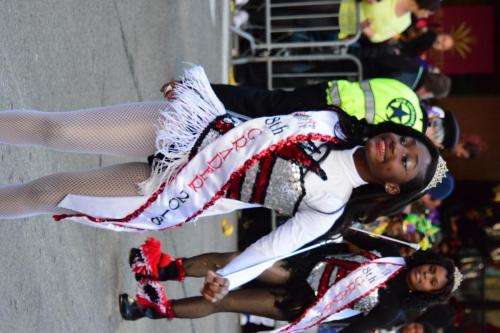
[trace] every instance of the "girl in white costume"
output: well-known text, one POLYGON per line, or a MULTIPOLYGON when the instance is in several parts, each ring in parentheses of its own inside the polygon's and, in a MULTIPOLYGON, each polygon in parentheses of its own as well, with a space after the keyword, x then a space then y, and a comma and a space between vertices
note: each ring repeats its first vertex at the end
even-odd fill
MULTIPOLYGON (((214 94, 201 67, 194 67, 186 72, 181 84, 176 86, 175 101, 145 102, 69 112, 44 112, 28 110, 0 111, 0 141, 4 143, 38 145, 66 151, 135 156, 154 156, 152 170, 147 163, 130 163, 93 170, 50 175, 24 184, 0 187, 0 218, 19 218, 44 214, 56 214, 55 219, 69 218, 81 223, 119 231, 163 230, 208 215, 219 214, 246 207, 265 206, 292 217, 288 222, 257 242, 226 266, 220 273, 227 274, 245 267, 290 253, 335 227, 338 232, 354 219, 370 221, 379 214, 386 214, 398 209, 419 196, 442 177, 444 168, 437 151, 429 140, 413 130, 393 124, 368 125, 347 116, 340 111, 299 112, 288 116, 260 118, 240 124, 226 114, 223 106, 214 94)), ((235 288, 259 275, 258 270, 230 287, 235 288)))

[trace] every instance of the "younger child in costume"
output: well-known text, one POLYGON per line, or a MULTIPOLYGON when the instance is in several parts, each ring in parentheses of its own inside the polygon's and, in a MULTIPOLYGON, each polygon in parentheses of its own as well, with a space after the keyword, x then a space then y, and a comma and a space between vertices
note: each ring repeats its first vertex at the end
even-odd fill
POLYGON ((401 310, 420 309, 447 298, 459 285, 461 276, 452 262, 432 253, 420 251, 408 259, 399 258, 398 248, 381 240, 365 237, 353 237, 349 239, 366 248, 375 247, 381 251, 363 251, 357 254, 339 254, 339 246, 326 246, 279 262, 259 276, 258 280, 264 284, 254 288, 244 288, 231 292, 219 302, 214 303, 198 297, 168 301, 159 281, 170 279, 183 280, 185 276, 204 277, 208 271, 224 265, 237 254, 231 253, 209 253, 194 257, 163 262, 156 260, 152 253, 161 253, 159 240, 149 239, 138 249, 132 249, 130 259, 131 266, 140 282, 137 301, 124 294, 120 296, 120 309, 124 319, 135 320, 143 317, 158 318, 197 318, 220 312, 241 312, 293 322, 279 331, 293 332, 331 320, 342 320, 350 323, 345 332, 364 332, 387 325, 401 310))

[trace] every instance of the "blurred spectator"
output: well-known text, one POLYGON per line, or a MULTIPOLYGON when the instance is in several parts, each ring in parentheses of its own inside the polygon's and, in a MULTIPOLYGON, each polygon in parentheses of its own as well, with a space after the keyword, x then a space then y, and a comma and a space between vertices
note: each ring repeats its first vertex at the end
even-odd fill
POLYGON ((434 106, 426 109, 427 116, 429 121, 426 131, 426 136, 430 138, 437 147, 451 152, 458 144, 460 136, 460 128, 456 118, 450 111, 446 111, 436 106, 434 106))
POLYGON ((417 209, 413 206, 411 212, 421 212, 424 210, 431 210, 436 209, 441 206, 442 201, 451 195, 453 191, 455 186, 455 182, 453 176, 448 172, 442 182, 435 187, 430 190, 420 198, 416 204, 420 205, 422 208, 422 210, 417 209))
POLYGON ((459 142, 455 148, 454 147, 453 153, 457 158, 472 159, 476 157, 481 151, 485 149, 485 143, 479 135, 462 135, 459 142))
MULTIPOLYGON (((364 35, 373 43, 380 43, 397 37, 411 25, 411 16, 412 14, 419 18, 424 18, 429 16, 435 11, 440 8, 441 0, 362 0, 360 4, 360 20, 364 35)), ((353 18, 355 17, 355 1, 344 1, 341 5, 339 14, 340 18, 340 31, 339 38, 345 38, 356 33, 357 28, 354 24, 353 18)))
POLYGON ((397 47, 398 48, 394 51, 407 56, 415 57, 420 57, 424 53, 431 49, 442 52, 447 51, 452 49, 454 45, 454 40, 451 34, 445 33, 437 33, 432 30, 430 30, 408 41, 401 41, 397 47))
POLYGON ((353 50, 352 54, 360 57, 363 64, 363 72, 365 78, 370 78, 383 77, 396 79, 404 83, 416 91, 420 98, 426 99, 433 98, 442 98, 447 97, 451 89, 451 79, 446 75, 433 68, 429 68, 416 58, 402 55, 390 54, 372 55, 359 50, 353 50))
POLYGON ((437 34, 436 38, 432 45, 432 49, 439 51, 448 51, 452 49, 454 45, 454 41, 453 36, 447 33, 441 33, 437 34))
POLYGON ((429 194, 430 200, 436 201, 437 200, 441 201, 445 199, 450 196, 454 189, 455 185, 454 177, 449 173, 447 173, 445 177, 437 186, 429 190, 427 194, 429 194))
POLYGON ((431 98, 435 98, 440 99, 448 96, 451 89, 451 78, 448 76, 438 71, 425 70, 423 74, 421 80, 421 84, 417 81, 416 91, 420 98, 427 99, 431 98))
POLYGON ((392 55, 414 58, 425 58, 427 51, 433 50, 441 52, 447 51, 452 49, 454 45, 454 40, 451 34, 445 33, 437 33, 431 30, 429 30, 409 40, 400 40, 374 44, 369 42, 361 41, 359 53, 361 53, 363 58, 372 58, 377 56, 392 55))

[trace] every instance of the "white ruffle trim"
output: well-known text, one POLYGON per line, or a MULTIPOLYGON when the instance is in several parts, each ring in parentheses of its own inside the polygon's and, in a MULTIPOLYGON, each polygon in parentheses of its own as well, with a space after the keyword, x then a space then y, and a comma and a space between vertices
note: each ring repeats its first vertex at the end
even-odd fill
POLYGON ((154 192, 161 184, 177 174, 182 167, 188 162, 189 154, 201 133, 217 116, 225 114, 225 108, 213 91, 204 70, 201 66, 194 66, 186 70, 180 81, 174 88, 175 99, 169 103, 166 109, 162 111, 162 116, 156 139, 157 152, 164 155, 163 160, 154 159, 150 178, 139 184, 141 194, 148 195, 154 192))

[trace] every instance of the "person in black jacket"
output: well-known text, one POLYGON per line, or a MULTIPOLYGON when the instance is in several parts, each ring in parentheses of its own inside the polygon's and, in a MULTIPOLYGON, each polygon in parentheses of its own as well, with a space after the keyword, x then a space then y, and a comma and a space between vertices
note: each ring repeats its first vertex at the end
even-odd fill
MULTIPOLYGON (((330 81, 307 86, 299 87, 292 91, 276 90, 269 90, 245 86, 235 86, 223 84, 211 84, 212 88, 227 110, 252 118, 276 115, 283 115, 298 111, 311 110, 323 110, 332 108, 328 101, 332 100, 330 84, 337 81, 330 81)), ((430 107, 422 106, 424 121, 423 132, 441 149, 452 151, 458 143, 460 135, 460 127, 456 118, 452 113, 441 109, 442 115, 438 117, 433 110, 437 107, 430 107)), ((420 92, 423 96, 431 92, 433 94, 446 88, 447 83, 429 74, 426 78, 420 92)), ((167 99, 172 97, 172 89, 176 82, 168 82, 161 89, 167 99)), ((345 109, 347 113, 353 115, 351 109, 345 109)), ((398 94, 393 98, 400 98, 398 94)), ((377 106, 375 113, 379 112, 377 106)), ((366 83, 371 82, 367 79, 366 83)))
POLYGON ((442 52, 451 50, 454 45, 454 40, 453 36, 447 33, 437 33, 433 30, 429 30, 408 41, 404 41, 400 42, 399 50, 401 54, 408 56, 419 57, 424 53, 431 49, 442 52))

